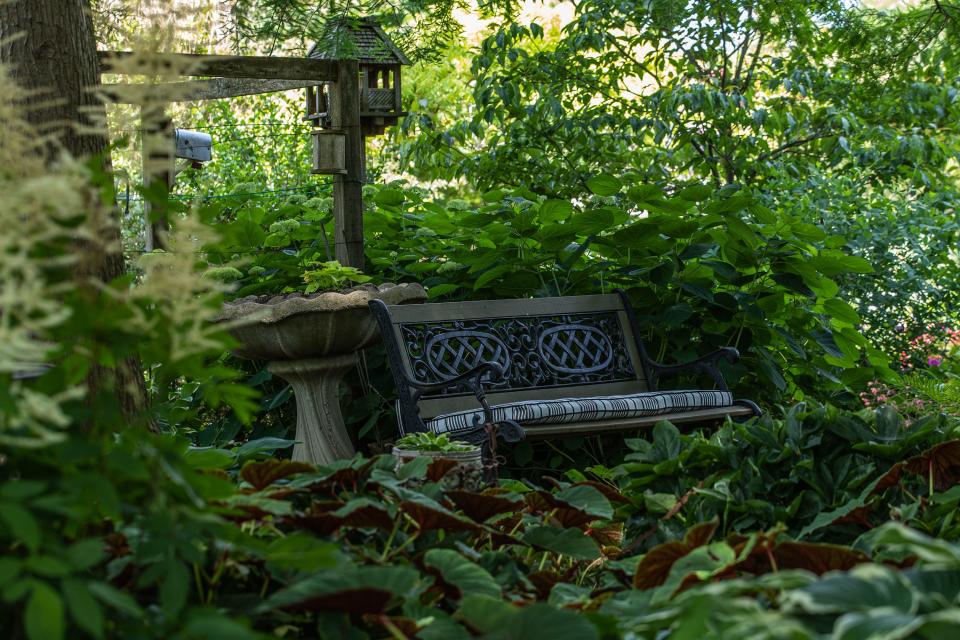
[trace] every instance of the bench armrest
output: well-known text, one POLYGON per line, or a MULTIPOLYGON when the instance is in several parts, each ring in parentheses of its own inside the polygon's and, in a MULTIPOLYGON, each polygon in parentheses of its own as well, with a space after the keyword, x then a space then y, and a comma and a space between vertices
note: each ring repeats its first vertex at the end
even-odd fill
POLYGON ((732 347, 724 347, 694 360, 688 362, 670 365, 665 365, 651 360, 647 363, 655 384, 658 379, 662 377, 687 373, 704 373, 710 375, 722 391, 728 391, 727 385, 717 365, 722 359, 732 363, 739 361, 740 355, 738 350, 732 347))
POLYGON ((491 379, 496 380, 502 379, 505 373, 503 367, 498 363, 491 361, 486 361, 459 375, 433 383, 421 382, 408 377, 408 382, 415 390, 413 394, 413 402, 417 403, 424 393, 433 393, 466 383, 474 393, 481 406, 484 416, 484 424, 488 424, 493 422, 492 410, 486 398, 484 384, 489 383, 491 379), (487 380, 483 380, 486 374, 490 374, 487 380))

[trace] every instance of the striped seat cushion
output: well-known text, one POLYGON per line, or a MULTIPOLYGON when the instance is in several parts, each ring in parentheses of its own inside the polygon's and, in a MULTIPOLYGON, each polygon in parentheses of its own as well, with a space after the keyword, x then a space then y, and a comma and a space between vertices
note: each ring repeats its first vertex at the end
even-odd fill
MULTIPOLYGON (((524 401, 492 406, 495 422, 513 421, 523 426, 551 424, 564 424, 660 415, 684 411, 733 406, 732 393, 724 391, 677 391, 647 392, 625 395, 565 399, 524 401)), ((457 433, 470 430, 483 423, 483 412, 478 409, 440 415, 425 422, 434 433, 457 433)))

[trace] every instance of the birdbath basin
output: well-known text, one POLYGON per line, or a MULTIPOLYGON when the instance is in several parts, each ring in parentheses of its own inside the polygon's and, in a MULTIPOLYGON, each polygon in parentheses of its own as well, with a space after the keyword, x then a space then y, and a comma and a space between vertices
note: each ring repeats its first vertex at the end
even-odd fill
POLYGON ((294 390, 297 406, 296 444, 293 451, 293 459, 319 465, 354 456, 355 451, 344 423, 339 403, 339 387, 343 377, 357 363, 359 350, 380 341, 379 329, 367 306, 371 299, 380 299, 390 305, 423 302, 426 298, 426 291, 419 284, 379 285, 363 285, 344 292, 328 292, 311 295, 250 296, 226 304, 216 320, 227 324, 227 330, 242 344, 235 352, 242 357, 269 361, 268 370, 289 382, 294 390))

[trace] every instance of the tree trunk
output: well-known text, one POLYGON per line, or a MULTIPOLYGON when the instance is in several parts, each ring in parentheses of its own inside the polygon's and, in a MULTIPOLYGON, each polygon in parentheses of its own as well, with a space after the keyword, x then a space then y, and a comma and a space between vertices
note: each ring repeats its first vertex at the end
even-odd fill
MULTIPOLYGON (((0 0, 0 63, 9 65, 12 76, 21 86, 33 92, 27 118, 48 141, 46 146, 48 162, 52 162, 64 151, 77 159, 99 158, 105 168, 110 167, 105 108, 94 92, 100 81, 99 66, 89 0, 0 0)), ((141 363, 138 357, 128 357, 117 364, 114 371, 95 365, 86 381, 92 402, 104 388, 114 388, 125 418, 131 420, 143 420, 147 396, 141 363)), ((106 240, 107 251, 92 247, 83 252, 83 263, 77 274, 79 284, 96 296, 96 288, 89 285, 91 278, 106 284, 125 273, 119 226, 113 218, 97 236, 106 240)), ((92 192, 91 207, 99 206, 92 192)))

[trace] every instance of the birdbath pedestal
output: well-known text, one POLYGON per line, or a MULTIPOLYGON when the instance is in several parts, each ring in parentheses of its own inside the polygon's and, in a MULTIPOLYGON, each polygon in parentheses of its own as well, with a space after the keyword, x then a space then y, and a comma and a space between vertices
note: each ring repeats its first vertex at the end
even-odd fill
POLYGON ((423 302, 427 294, 419 284, 385 285, 365 285, 344 293, 328 292, 313 296, 278 296, 273 298, 249 297, 227 304, 218 319, 241 344, 236 354, 249 358, 269 361, 268 369, 291 384, 296 398, 297 412, 296 442, 292 459, 321 465, 352 457, 355 452, 350 436, 345 426, 339 402, 339 390, 342 379, 357 363, 359 350, 377 342, 381 336, 367 304, 371 299, 380 299, 389 304, 423 302))

